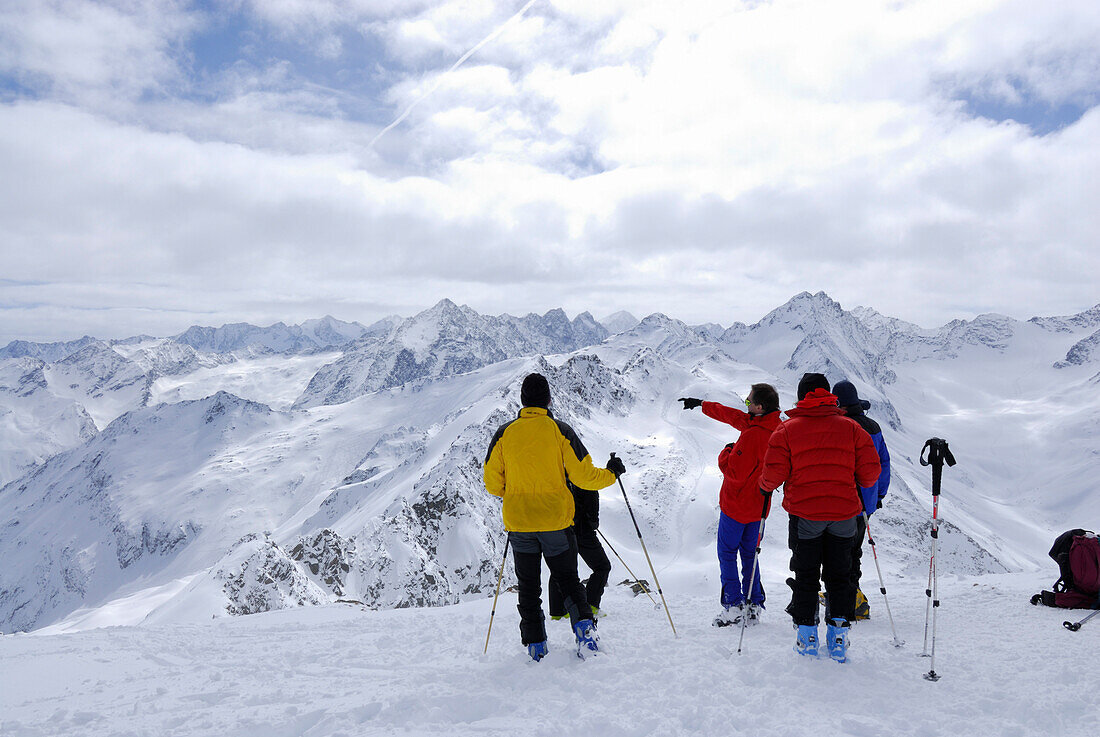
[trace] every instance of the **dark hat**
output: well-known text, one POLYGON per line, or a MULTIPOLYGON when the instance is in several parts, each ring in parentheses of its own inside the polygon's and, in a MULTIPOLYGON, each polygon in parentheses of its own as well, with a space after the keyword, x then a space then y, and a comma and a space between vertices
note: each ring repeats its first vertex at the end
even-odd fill
POLYGON ((856 388, 850 381, 842 380, 833 386, 833 393, 838 399, 839 406, 846 407, 858 405, 864 410, 870 409, 870 402, 859 398, 856 388))
POLYGON ((537 407, 548 408, 550 401, 550 389, 547 379, 542 375, 538 373, 531 373, 524 379, 521 390, 521 402, 524 407, 537 407))
POLYGON ((830 385, 827 379, 823 374, 817 373, 805 373, 799 383, 797 389, 797 395, 798 401, 804 399, 806 395, 816 389, 820 388, 829 391, 830 385))

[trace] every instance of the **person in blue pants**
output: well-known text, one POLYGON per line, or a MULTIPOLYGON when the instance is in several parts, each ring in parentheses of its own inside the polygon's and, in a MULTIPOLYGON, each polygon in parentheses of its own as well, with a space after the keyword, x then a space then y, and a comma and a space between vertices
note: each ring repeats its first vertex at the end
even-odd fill
POLYGON ((771 384, 753 384, 746 398, 744 411, 714 402, 693 398, 681 398, 685 411, 699 407, 709 417, 729 425, 741 433, 737 441, 726 445, 719 455, 718 464, 724 478, 719 494, 720 517, 717 538, 717 547, 722 585, 721 598, 722 609, 712 623, 717 627, 740 624, 743 616, 750 623, 755 623, 764 607, 765 599, 758 567, 754 580, 750 583, 761 518, 766 512, 758 484, 763 459, 772 432, 780 425, 779 395, 771 384), (738 556, 741 562, 741 574, 738 570, 738 556))

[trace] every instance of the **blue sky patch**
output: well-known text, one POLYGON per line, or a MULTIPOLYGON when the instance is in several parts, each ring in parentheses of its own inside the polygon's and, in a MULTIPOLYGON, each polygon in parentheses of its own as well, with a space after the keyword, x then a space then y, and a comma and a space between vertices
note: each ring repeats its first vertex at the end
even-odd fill
POLYGON ((1037 135, 1042 136, 1056 132, 1076 122, 1097 103, 1100 90, 1058 103, 1053 103, 1036 98, 1019 84, 1013 84, 1019 93, 1019 102, 1011 102, 968 90, 957 96, 965 104, 968 114, 998 122, 1013 121, 1028 127, 1037 135))

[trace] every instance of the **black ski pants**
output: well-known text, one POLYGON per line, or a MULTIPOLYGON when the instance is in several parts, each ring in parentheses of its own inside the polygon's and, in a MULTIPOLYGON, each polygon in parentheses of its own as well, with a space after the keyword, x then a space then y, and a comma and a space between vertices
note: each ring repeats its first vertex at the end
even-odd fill
POLYGON ((860 587, 861 571, 861 560, 863 552, 862 546, 865 539, 867 525, 864 517, 862 514, 856 518, 856 534, 853 540, 851 555, 851 563, 850 578, 853 591, 858 591, 860 587))
MULTIPOLYGON (((573 492, 576 508, 573 528, 580 557, 591 570, 586 586, 586 595, 589 605, 599 608, 611 570, 611 563, 599 539, 597 531, 599 524, 599 492, 575 488, 573 492)), ((561 588, 553 574, 550 579, 548 593, 550 616, 562 616, 567 613, 561 588)))
POLYGON ((569 615, 572 624, 592 617, 584 587, 579 580, 577 562, 577 543, 572 528, 548 532, 509 532, 519 589, 518 596, 518 606, 522 643, 526 645, 546 640, 545 619, 542 607, 541 563, 544 558, 552 576, 556 579, 564 594, 564 606, 569 615))
POLYGON ((833 522, 810 521, 790 515, 788 543, 792 553, 790 567, 794 574, 792 598, 787 610, 796 625, 816 625, 818 621, 818 593, 823 579, 833 615, 850 621, 854 619, 855 590, 851 580, 852 545, 855 539, 855 519, 833 522))

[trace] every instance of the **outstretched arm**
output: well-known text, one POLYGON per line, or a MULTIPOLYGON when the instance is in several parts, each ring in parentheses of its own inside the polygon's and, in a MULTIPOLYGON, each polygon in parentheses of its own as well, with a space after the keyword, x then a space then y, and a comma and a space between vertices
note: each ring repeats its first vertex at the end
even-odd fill
POLYGON ((733 427, 739 431, 744 431, 748 426, 750 416, 747 412, 726 406, 716 402, 706 401, 702 401, 702 410, 704 414, 711 418, 727 424, 733 427))

